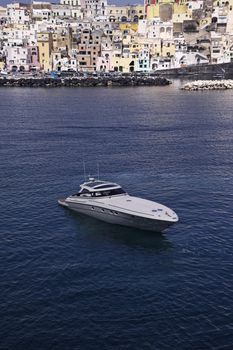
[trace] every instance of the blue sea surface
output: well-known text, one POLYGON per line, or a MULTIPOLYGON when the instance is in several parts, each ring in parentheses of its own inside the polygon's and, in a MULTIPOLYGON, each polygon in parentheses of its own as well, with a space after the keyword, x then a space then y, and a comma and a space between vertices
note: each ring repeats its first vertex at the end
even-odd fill
POLYGON ((52 89, 0 88, 0 191, 1 195, 0 228, 0 349, 26 350, 115 349, 151 350, 233 349, 233 112, 232 91, 189 92, 180 90, 178 81, 170 86, 162 87, 114 88, 56 88, 52 89), (76 192, 83 181, 83 157, 86 163, 87 174, 96 175, 98 161, 101 179, 118 182, 131 194, 160 202, 176 211, 181 221, 162 235, 108 224, 69 211, 57 205, 57 199, 76 192))

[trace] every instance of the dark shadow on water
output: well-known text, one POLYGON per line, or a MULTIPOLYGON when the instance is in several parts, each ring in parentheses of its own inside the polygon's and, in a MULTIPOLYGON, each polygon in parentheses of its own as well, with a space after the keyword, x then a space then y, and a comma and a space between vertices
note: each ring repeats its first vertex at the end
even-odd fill
POLYGON ((66 209, 67 216, 73 218, 76 227, 78 232, 81 233, 89 238, 93 238, 97 240, 101 240, 114 242, 114 244, 121 244, 126 245, 133 248, 139 248, 150 250, 161 251, 170 250, 173 248, 171 242, 161 233, 147 231, 123 226, 117 225, 109 224, 97 219, 86 216, 86 215, 67 210, 66 209))

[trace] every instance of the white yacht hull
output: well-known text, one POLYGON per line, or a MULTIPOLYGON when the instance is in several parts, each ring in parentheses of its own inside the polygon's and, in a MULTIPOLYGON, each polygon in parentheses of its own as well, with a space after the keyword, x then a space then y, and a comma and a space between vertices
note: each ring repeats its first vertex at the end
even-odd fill
POLYGON ((73 202, 69 202, 64 199, 58 201, 59 204, 72 210, 89 216, 103 221, 108 223, 137 228, 138 229, 158 232, 162 232, 170 226, 174 224, 175 222, 168 221, 155 219, 146 218, 139 215, 133 215, 128 213, 122 212, 118 209, 117 211, 112 209, 102 207, 97 205, 84 203, 73 202))

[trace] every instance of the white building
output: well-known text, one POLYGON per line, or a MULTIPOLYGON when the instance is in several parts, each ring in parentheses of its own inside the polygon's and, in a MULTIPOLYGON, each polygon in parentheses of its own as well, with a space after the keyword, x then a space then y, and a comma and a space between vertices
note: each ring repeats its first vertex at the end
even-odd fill
POLYGON ((7 47, 6 50, 6 65, 8 70, 12 70, 27 71, 29 70, 29 64, 30 62, 27 48, 25 47, 17 46, 19 47, 16 46, 12 47, 7 47))
POLYGON ((224 38, 223 35, 220 34, 215 32, 211 32, 211 47, 210 45, 211 53, 211 63, 215 64, 224 63, 224 55, 223 42, 224 38))
POLYGON ((51 4, 52 17, 55 18, 59 17, 60 18, 68 18, 72 17, 72 7, 67 5, 51 4))
POLYGON ((199 53, 200 52, 183 52, 183 50, 179 50, 181 51, 177 51, 171 61, 172 65, 172 68, 178 68, 193 65, 204 64, 208 64, 209 62, 208 58, 204 55, 199 53))
POLYGON ((48 21, 51 19, 52 15, 52 13, 51 4, 46 2, 33 1, 32 6, 32 17, 34 20, 41 21, 48 21))
POLYGON ((202 0, 197 0, 195 1, 188 1, 187 5, 188 9, 192 11, 193 10, 198 10, 203 8, 203 5, 204 1, 202 0))
POLYGON ((221 7, 214 7, 213 9, 212 18, 217 18, 217 23, 220 24, 227 24, 227 21, 228 11, 227 7, 223 6, 221 7))
POLYGON ((6 46, 10 47, 14 46, 18 46, 33 45, 36 43, 36 34, 34 30, 29 28, 29 27, 24 28, 15 26, 15 27, 9 29, 5 31, 5 42, 6 46))
POLYGON ((233 34, 233 10, 230 10, 228 13, 227 20, 226 33, 233 34))
POLYGON ((28 24, 30 21, 30 14, 29 7, 26 5, 22 5, 19 3, 13 3, 7 5, 7 19, 8 23, 15 24, 28 24))
POLYGON ((157 58, 155 57, 151 59, 150 65, 151 71, 158 70, 163 70, 172 68, 171 63, 171 59, 169 58, 157 58))
POLYGON ((171 22, 162 22, 159 18, 155 18, 151 20, 142 19, 144 20, 139 20, 138 25, 138 34, 145 37, 150 38, 159 38, 165 40, 172 40, 173 38, 173 23, 171 22))
POLYGON ((53 70, 55 70, 59 72, 76 71, 77 71, 77 61, 75 57, 62 57, 62 53, 60 52, 53 52, 52 57, 52 64, 53 70))
POLYGON ((88 18, 92 18, 96 20, 100 20, 105 21, 107 20, 106 5, 107 7, 107 0, 85 0, 85 16, 88 18))
POLYGON ((150 59, 149 50, 150 49, 144 48, 138 52, 138 55, 136 59, 135 60, 135 71, 140 72, 148 72, 150 69, 150 59))
POLYGON ((82 3, 81 4, 81 0, 60 0, 60 4, 62 5, 66 5, 72 7, 81 7, 82 3))
POLYGON ((7 18, 7 8, 5 7, 0 6, 0 19, 7 18))

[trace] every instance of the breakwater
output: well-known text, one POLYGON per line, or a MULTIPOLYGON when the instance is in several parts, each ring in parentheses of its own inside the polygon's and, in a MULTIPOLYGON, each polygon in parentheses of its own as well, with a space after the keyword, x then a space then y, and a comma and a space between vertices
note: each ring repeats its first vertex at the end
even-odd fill
POLYGON ((181 89, 184 90, 192 91, 205 90, 218 90, 229 89, 233 89, 233 80, 198 80, 196 81, 190 82, 185 84, 181 89))
POLYGON ((138 76, 129 75, 125 76, 110 76, 104 77, 100 76, 94 77, 95 76, 82 77, 78 76, 61 78, 43 77, 6 77, 0 78, 0 86, 9 87, 87 87, 110 86, 115 86, 119 87, 128 86, 165 86, 171 83, 167 78, 155 76, 138 76))

